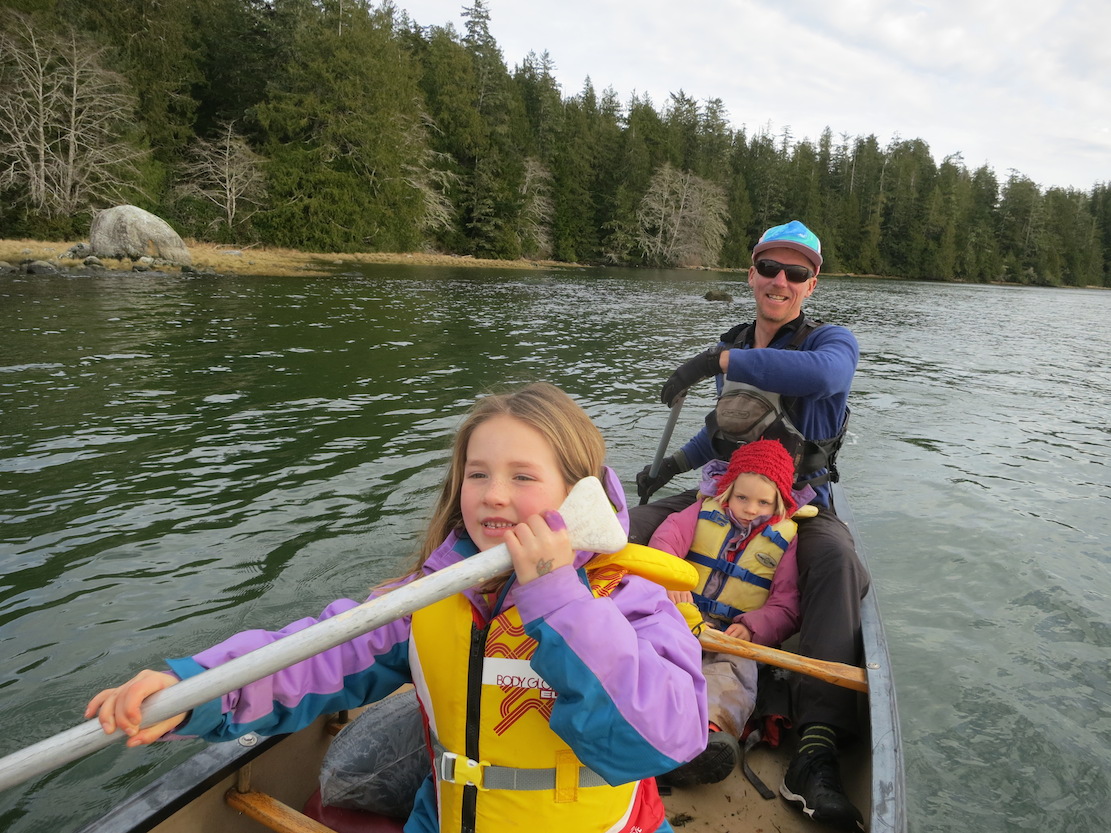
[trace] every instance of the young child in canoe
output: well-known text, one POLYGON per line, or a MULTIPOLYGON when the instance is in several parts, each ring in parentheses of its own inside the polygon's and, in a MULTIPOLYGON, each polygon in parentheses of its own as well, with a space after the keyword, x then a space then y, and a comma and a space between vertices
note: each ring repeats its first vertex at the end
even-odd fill
MULTIPOLYGON (((122 686, 100 692, 88 703, 86 717, 97 716, 105 732, 125 731, 129 747, 149 743, 170 732, 218 741, 253 732, 272 734, 296 731, 319 715, 375 701, 413 681, 428 731, 434 769, 419 791, 406 831, 607 830, 671 831, 653 777, 695 757, 706 745, 707 712, 699 644, 661 586, 632 572, 638 565, 573 549, 558 508, 575 482, 597 475, 626 530, 627 513, 622 486, 604 462, 604 439, 582 409, 558 388, 540 382, 514 392, 481 398, 461 426, 417 566, 394 585, 407 583, 501 543, 507 544, 514 569, 485 588, 464 591, 170 720, 140 730, 140 703, 154 692, 315 623, 305 618, 278 632, 247 631, 193 657, 169 661, 170 673, 143 671, 122 686)), ((356 606, 353 600, 338 600, 323 612, 324 619, 356 606)))
MULTIPOLYGON (((706 622, 733 637, 774 647, 797 631, 799 619, 798 573, 795 558, 797 525, 791 519, 797 508, 793 486, 795 467, 791 456, 779 441, 762 439, 741 446, 730 459, 727 469, 712 484, 703 484, 703 492, 714 494, 667 518, 652 536, 651 546, 685 558, 696 566, 700 581, 694 591, 668 591, 675 603, 695 603, 706 622)), ((702 665, 707 683, 710 719, 708 748, 695 759, 668 774, 665 780, 676 786, 718 782, 726 777, 737 763, 739 738, 756 702, 757 664, 750 659, 709 651, 704 654, 702 665)))

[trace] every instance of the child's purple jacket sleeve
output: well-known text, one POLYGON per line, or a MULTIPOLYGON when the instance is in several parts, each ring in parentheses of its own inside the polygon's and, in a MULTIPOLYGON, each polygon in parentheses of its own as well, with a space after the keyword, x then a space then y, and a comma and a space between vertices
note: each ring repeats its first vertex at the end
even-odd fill
MULTIPOLYGON (((408 643, 411 619, 406 616, 207 703, 192 711, 187 722, 175 731, 176 735, 197 735, 209 741, 230 740, 252 731, 267 735, 297 731, 321 714, 351 708, 381 699, 411 680, 408 659, 408 643)), ((306 617, 277 631, 253 630, 242 632, 192 657, 168 660, 171 671, 183 680, 359 605, 354 600, 342 599, 331 603, 318 618, 306 617)))
MULTIPOLYGON (((581 761, 613 784, 627 783, 667 772, 698 755, 706 746, 708 717, 705 679, 701 669, 701 647, 661 586, 636 575, 627 574, 608 596, 594 597, 584 570, 593 554, 578 551, 574 567, 564 567, 514 588, 511 595, 527 634, 538 641, 530 664, 558 694, 550 719, 551 728, 569 744, 581 761)), ((603 481, 623 528, 627 529, 628 517, 624 492, 615 473, 608 469, 603 481)))

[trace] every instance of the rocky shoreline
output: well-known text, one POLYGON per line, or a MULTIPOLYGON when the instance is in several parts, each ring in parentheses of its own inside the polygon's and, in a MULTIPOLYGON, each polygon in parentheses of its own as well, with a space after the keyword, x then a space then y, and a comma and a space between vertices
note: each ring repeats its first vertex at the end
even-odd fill
POLYGON ((75 277, 92 277, 100 275, 118 275, 134 273, 149 273, 155 275, 163 275, 175 273, 209 275, 215 276, 219 274, 213 267, 196 268, 186 265, 180 266, 148 257, 143 257, 124 268, 122 264, 108 265, 96 256, 88 256, 82 259, 61 258, 49 260, 35 259, 24 259, 15 264, 0 259, 0 275, 20 274, 46 276, 65 274, 75 277))
POLYGON ((496 268, 504 269, 575 268, 575 264, 546 261, 503 261, 425 252, 403 253, 312 253, 286 249, 254 247, 239 248, 187 240, 192 266, 181 266, 158 258, 142 257, 135 260, 98 258, 86 253, 84 243, 23 240, 0 240, 0 274, 18 274, 41 275, 61 274, 83 277, 137 273, 213 276, 298 276, 311 277, 333 275, 344 267, 370 263, 416 265, 496 268))

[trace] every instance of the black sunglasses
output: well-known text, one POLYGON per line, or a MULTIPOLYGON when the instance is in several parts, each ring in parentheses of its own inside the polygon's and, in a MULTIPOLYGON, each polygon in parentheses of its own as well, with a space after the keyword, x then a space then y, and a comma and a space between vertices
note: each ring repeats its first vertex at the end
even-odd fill
POLYGON ((769 259, 760 259, 755 262, 755 268, 758 274, 766 278, 775 278, 780 271, 784 272, 787 280, 793 283, 802 283, 814 276, 814 270, 801 265, 785 264, 769 259))

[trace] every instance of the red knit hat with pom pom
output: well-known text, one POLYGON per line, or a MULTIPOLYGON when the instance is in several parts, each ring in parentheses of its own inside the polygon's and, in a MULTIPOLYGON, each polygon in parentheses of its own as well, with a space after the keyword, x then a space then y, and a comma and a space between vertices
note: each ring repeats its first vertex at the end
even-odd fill
POLYGON ((762 439, 743 445, 732 454, 726 472, 719 478, 716 497, 720 497, 741 473, 753 473, 765 476, 775 484, 783 500, 786 510, 786 517, 791 517, 797 509, 792 489, 795 475, 793 458, 779 441, 762 439))

